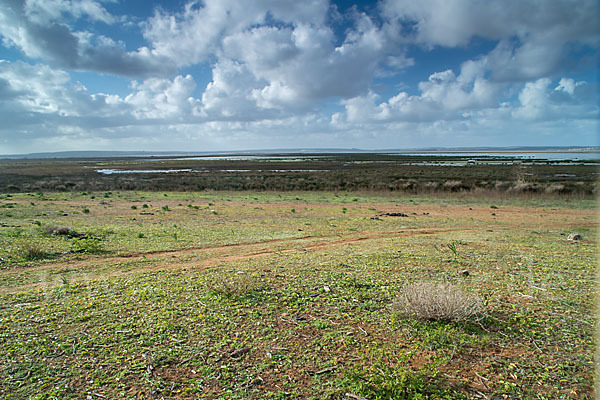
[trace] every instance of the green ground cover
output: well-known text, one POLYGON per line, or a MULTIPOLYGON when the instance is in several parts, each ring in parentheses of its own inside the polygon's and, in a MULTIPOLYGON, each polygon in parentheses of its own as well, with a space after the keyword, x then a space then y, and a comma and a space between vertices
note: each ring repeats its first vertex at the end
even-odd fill
POLYGON ((198 193, 80 192, 1 195, 0 201, 0 397, 9 399, 154 398, 344 399, 481 398, 594 398, 593 362, 597 291, 597 218, 594 201, 584 200, 396 196, 362 193, 299 192, 295 193, 203 192, 198 193), (487 313, 479 319, 463 322, 425 321, 397 313, 395 305, 404 286, 417 282, 449 282, 483 301, 487 313), (573 231, 582 234, 582 241, 565 240, 573 231), (405 213, 406 217, 386 216, 395 212, 405 213))

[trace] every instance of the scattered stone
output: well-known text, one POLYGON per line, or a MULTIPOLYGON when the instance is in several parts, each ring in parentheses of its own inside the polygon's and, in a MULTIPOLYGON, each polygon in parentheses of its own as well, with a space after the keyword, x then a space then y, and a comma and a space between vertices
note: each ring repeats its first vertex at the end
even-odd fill
POLYGON ((378 217, 380 216, 376 216, 369 218, 372 220, 378 220, 378 221, 382 219, 378 217))
POLYGON ((4 223, 0 223, 0 227, 6 228, 10 228, 21 227, 21 225, 13 225, 4 223))
POLYGON ((367 398, 355 395, 351 393, 346 393, 345 396, 353 399, 360 400, 367 400, 367 398))
POLYGON ((468 277, 470 274, 468 270, 465 269, 463 270, 458 271, 458 274, 465 277, 468 277))
POLYGON ((393 212, 389 213, 384 213, 379 215, 381 216, 385 216, 400 217, 408 217, 408 215, 404 213, 398 212, 393 212))
POLYGON ((230 355, 230 357, 234 358, 238 358, 244 355, 250 351, 250 348, 248 347, 244 347, 233 351, 230 355))
POLYGON ((561 236, 565 236, 565 233, 563 232, 559 232, 560 237, 561 236))
POLYGON ((572 233, 568 235, 567 240, 570 241, 575 241, 582 240, 582 236, 580 234, 574 233, 572 233))
POLYGON ((328 367, 315 372, 315 373, 313 374, 318 375, 325 373, 334 371, 337 368, 334 366, 330 367, 328 367))

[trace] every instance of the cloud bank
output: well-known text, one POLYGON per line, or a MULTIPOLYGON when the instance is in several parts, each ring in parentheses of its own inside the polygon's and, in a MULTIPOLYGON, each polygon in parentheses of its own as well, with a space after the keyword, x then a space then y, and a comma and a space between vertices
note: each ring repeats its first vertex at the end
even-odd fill
POLYGON ((559 0, 548 3, 536 1, 426 0, 382 0, 365 9, 357 6, 343 9, 328 1, 257 0, 246 4, 232 0, 192 1, 173 11, 157 3, 151 16, 141 20, 132 11, 108 1, 80 0, 5 0, 0 3, 0 31, 3 47, 19 53, 21 58, 0 61, 0 139, 0 153, 91 148, 135 148, 143 142, 147 149, 233 149, 279 147, 352 147, 375 148, 439 145, 597 144, 598 101, 596 68, 600 30, 595 20, 600 10, 596 0, 559 0), (90 72, 100 81, 110 75, 130 80, 127 93, 90 93, 85 81, 74 80, 70 71, 90 72), (411 78, 422 66, 422 53, 432 57, 441 52, 447 56, 436 61, 437 70, 424 79, 411 78), (131 50, 129 31, 136 32, 143 45, 131 50), (464 56, 470 48, 484 50, 464 56))

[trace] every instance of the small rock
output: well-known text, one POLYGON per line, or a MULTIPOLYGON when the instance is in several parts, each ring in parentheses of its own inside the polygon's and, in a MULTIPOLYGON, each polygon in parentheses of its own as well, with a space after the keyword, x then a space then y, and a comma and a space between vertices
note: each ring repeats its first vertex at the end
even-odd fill
POLYGON ((567 240, 570 241, 575 241, 582 240, 582 236, 580 234, 574 233, 572 233, 568 235, 567 240))
POLYGON ((238 358, 242 356, 250 351, 250 349, 249 347, 245 347, 234 351, 230 354, 230 357, 234 358, 238 358))
POLYGON ((463 270, 458 271, 458 274, 465 277, 468 277, 470 274, 468 270, 465 269, 463 270))

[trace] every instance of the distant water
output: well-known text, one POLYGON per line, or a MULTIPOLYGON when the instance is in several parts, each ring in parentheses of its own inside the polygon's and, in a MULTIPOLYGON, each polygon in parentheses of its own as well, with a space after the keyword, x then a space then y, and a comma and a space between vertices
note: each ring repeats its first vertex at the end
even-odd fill
POLYGON ((412 156, 438 156, 442 157, 455 156, 476 158, 479 157, 502 157, 528 159, 557 160, 571 160, 575 161, 594 160, 600 159, 600 153, 588 152, 484 152, 480 153, 476 152, 424 152, 420 153, 402 152, 395 153, 387 153, 385 154, 412 156))
MULTIPOLYGON (((104 169, 99 169, 95 171, 103 175, 119 174, 143 174, 166 173, 194 172, 207 173, 211 171, 205 169, 185 169, 151 170, 126 170, 104 169)), ((257 170, 245 169, 213 169, 212 171, 226 172, 230 172, 234 173, 239 172, 279 172, 283 173, 288 172, 328 172, 328 169, 261 169, 257 170)))
POLYGON ((170 173, 187 172, 191 172, 191 169, 180 169, 158 170, 126 170, 104 169, 100 169, 95 171, 104 175, 116 174, 126 174, 141 173, 145 174, 154 173, 170 173))

